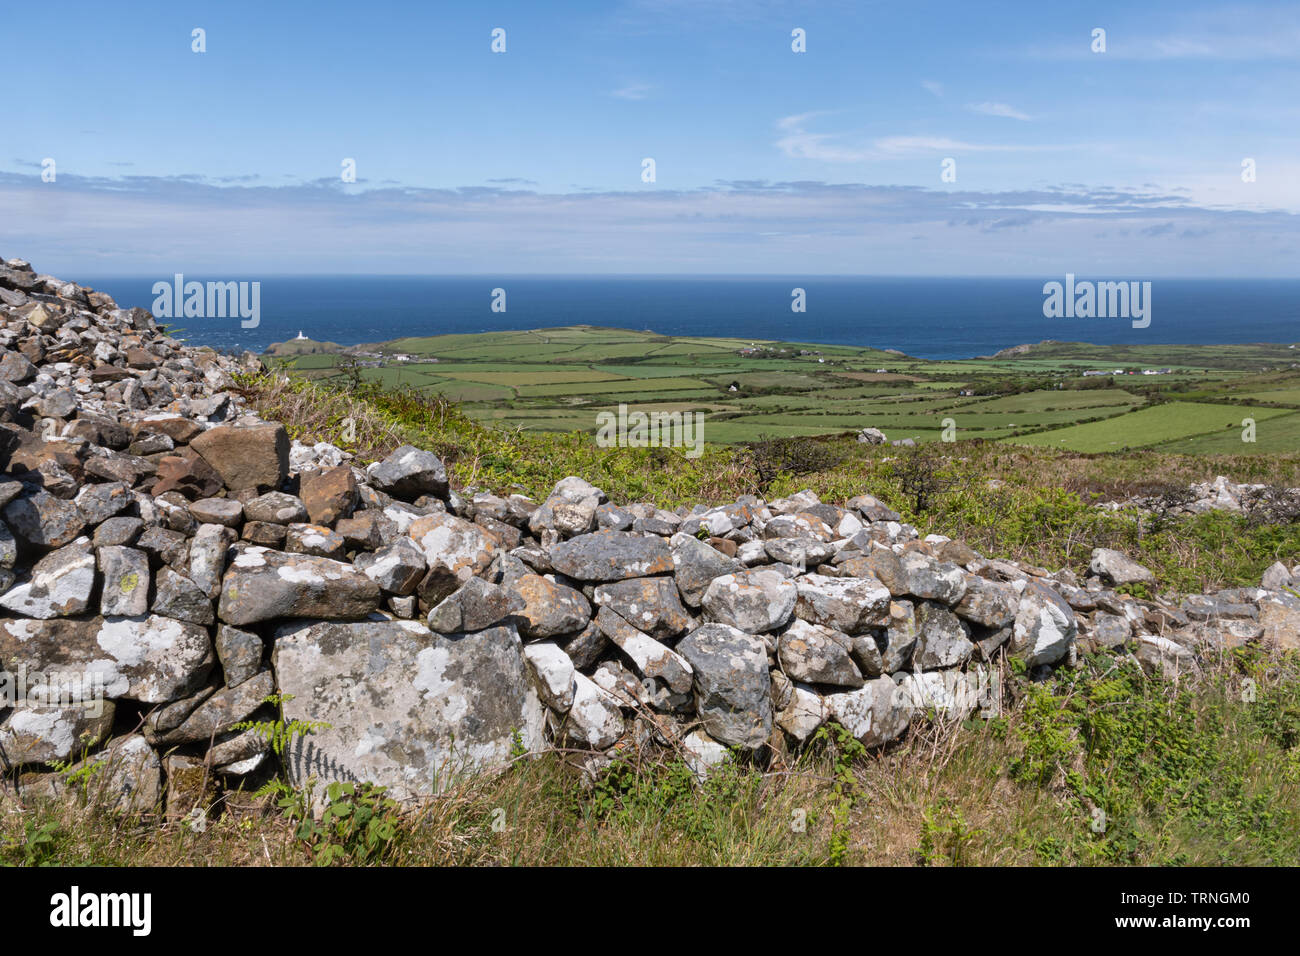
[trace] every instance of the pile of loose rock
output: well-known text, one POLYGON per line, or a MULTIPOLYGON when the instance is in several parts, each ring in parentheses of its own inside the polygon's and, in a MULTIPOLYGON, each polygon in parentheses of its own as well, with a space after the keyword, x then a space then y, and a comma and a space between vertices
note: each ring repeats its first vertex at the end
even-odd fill
POLYGON ((762 759, 798 747, 831 720, 874 748, 900 738, 919 714, 996 713, 1012 657, 1038 678, 1097 649, 1135 656, 1148 671, 1176 677, 1236 644, 1300 647, 1300 568, 1272 567, 1260 587, 1146 602, 1115 590, 1152 575, 1114 551, 1097 550, 1087 578, 982 557, 959 541, 919 534, 871 495, 831 505, 812 494, 669 511, 646 504, 617 505, 580 477, 565 478, 544 501, 451 488, 441 460, 410 445, 362 469, 334 445, 292 443, 283 427, 247 413, 231 376, 257 362, 185 347, 159 330, 149 314, 8 259, 0 268, 0 435, 5 473, 0 484, 0 753, 9 797, 57 794, 69 785, 68 763, 95 765, 119 805, 183 816, 279 768, 266 733, 244 722, 278 719, 270 695, 283 695, 283 720, 311 722, 285 756, 291 780, 372 780, 404 798, 436 793, 463 772, 501 766, 517 753, 558 746, 582 756, 591 771, 635 747, 672 747, 702 773, 737 747, 762 759))
POLYGON ((1260 483, 1235 483, 1225 476, 1217 476, 1213 481, 1194 483, 1173 493, 1134 496, 1120 501, 1103 502, 1100 506, 1109 510, 1132 508, 1172 515, 1190 515, 1213 511, 1224 511, 1247 515, 1266 512, 1272 509, 1285 510, 1287 519, 1293 520, 1300 511, 1300 488, 1276 488, 1260 483))

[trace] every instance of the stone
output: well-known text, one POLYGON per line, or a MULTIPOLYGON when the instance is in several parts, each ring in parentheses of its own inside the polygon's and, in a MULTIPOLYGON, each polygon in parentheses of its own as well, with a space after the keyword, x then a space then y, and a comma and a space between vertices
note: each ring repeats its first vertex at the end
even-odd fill
POLYGON ((131 617, 0 621, 0 659, 11 672, 22 666, 32 673, 77 672, 94 681, 108 698, 128 697, 142 703, 164 703, 184 697, 201 685, 214 663, 211 641, 205 628, 151 615, 131 617))
POLYGON ((966 593, 952 609, 959 617, 985 627, 1000 628, 1010 625, 1014 620, 1020 599, 1013 589, 974 575, 967 575, 966 580, 966 593))
POLYGON ((686 632, 695 623, 682 605, 674 578, 672 577, 637 578, 602 584, 595 588, 594 603, 601 607, 607 607, 640 631, 659 641, 675 638, 686 632))
POLYGON ((270 744, 265 735, 256 727, 244 731, 225 736, 209 750, 205 760, 208 765, 223 773, 243 774, 257 768, 270 750, 270 744))
POLYGON ((111 481, 119 481, 133 487, 157 472, 154 462, 140 456, 119 453, 89 458, 85 463, 85 471, 87 475, 111 481))
POLYGON ((503 588, 478 577, 471 577, 461 587, 431 610, 428 616, 428 623, 431 630, 446 634, 462 632, 475 632, 496 625, 512 614, 521 604, 517 596, 503 588))
POLYGON ((700 730, 693 730, 682 738, 680 743, 684 755, 683 759, 697 781, 703 784, 713 770, 728 763, 731 756, 729 748, 700 730))
POLYGON ((275 691, 275 681, 271 671, 263 671, 233 687, 227 687, 213 694, 196 708, 174 729, 152 735, 151 743, 156 747, 166 748, 181 744, 205 742, 220 734, 230 731, 233 725, 249 719, 275 691))
POLYGON ((131 814, 143 814, 159 811, 162 795, 161 760, 139 733, 113 739, 104 750, 79 761, 62 774, 24 775, 20 782, 25 800, 41 796, 57 799, 84 793, 88 803, 114 811, 131 814), (37 795, 33 778, 40 776, 41 793, 37 795), (85 781, 79 784, 68 784, 69 780, 85 781))
POLYGON ((179 444, 188 444, 198 435, 202 433, 203 427, 191 419, 174 416, 164 415, 160 416, 148 416, 146 420, 149 430, 163 434, 179 444))
POLYGON ((367 471, 367 480, 376 488, 398 499, 411 501, 422 495, 431 495, 445 499, 449 490, 446 470, 441 460, 431 452, 419 449, 409 444, 400 447, 382 461, 370 465, 367 471))
POLYGON ((773 722, 773 712, 765 646, 761 640, 734 627, 721 623, 709 623, 686 635, 675 649, 692 668, 696 710, 706 732, 713 738, 725 744, 755 750, 764 745, 770 736, 773 722))
MULTIPOLYGON (((324 526, 304 523, 296 523, 286 526, 284 550, 289 553, 298 553, 330 558, 337 560, 345 560, 347 555, 346 542, 342 535, 324 526)), ((424 566, 422 554, 418 565, 422 570, 424 566)))
POLYGON ((379 586, 364 573, 351 565, 325 558, 280 552, 254 546, 246 548, 233 560, 222 581, 217 615, 223 623, 240 626, 281 617, 299 617, 339 620, 363 618, 378 608, 381 594, 379 586))
POLYGON ((830 543, 813 538, 799 537, 769 539, 763 542, 765 555, 773 561, 790 564, 800 571, 824 563, 832 558, 836 548, 830 543))
POLYGON ((917 617, 919 635, 913 657, 913 668, 919 670, 932 670, 958 666, 969 660, 975 649, 969 626, 956 615, 938 602, 922 601, 917 606, 917 617))
POLYGON ((577 668, 584 670, 590 669, 598 662, 608 645, 608 640, 600 629, 595 625, 594 621, 590 621, 581 631, 565 640, 562 646, 577 668))
POLYGON ((220 425, 207 430, 191 439, 190 445, 219 475, 227 488, 234 491, 256 488, 278 489, 288 474, 289 439, 282 424, 259 424, 255 425, 220 425))
POLYGON ((789 620, 794 610, 798 593, 795 583, 777 571, 764 569, 737 571, 714 579, 705 592, 702 603, 707 619, 752 634, 777 630, 789 620))
POLYGON ((673 693, 684 694, 692 689, 692 668, 680 655, 636 628, 608 607, 601 607, 596 616, 596 624, 609 640, 619 648, 631 660, 637 671, 644 678, 656 678, 662 680, 673 693))
POLYGON ((591 604, 580 591, 556 583, 536 574, 525 574, 513 579, 507 586, 523 603, 518 612, 520 632, 526 640, 535 640, 559 637, 581 631, 592 618, 591 604))
POLYGON ((292 523, 301 523, 307 519, 307 511, 301 499, 296 496, 277 491, 273 491, 261 495, 243 503, 243 510, 246 520, 286 525, 292 523))
POLYGON ((778 660, 785 674, 797 682, 852 687, 862 687, 864 677, 851 656, 852 639, 823 625, 814 624, 795 618, 779 637, 777 643, 778 660))
POLYGON ((363 509, 354 513, 352 517, 340 519, 335 523, 335 531, 344 538, 347 547, 365 551, 373 551, 390 544, 396 539, 399 533, 399 526, 387 513, 371 509, 363 509))
POLYGON ((148 555, 141 550, 118 546, 100 548, 97 553, 99 569, 103 577, 100 611, 103 615, 122 615, 129 616, 145 614, 149 609, 148 598, 151 578, 148 555))
POLYGON ((227 563, 227 552, 236 540, 234 531, 221 525, 205 524, 198 528, 189 544, 186 569, 188 576, 210 598, 215 599, 219 594, 227 563))
POLYGON ((188 564, 191 541, 182 534, 156 525, 149 525, 143 529, 135 543, 137 547, 154 556, 161 562, 174 567, 184 566, 188 564))
POLYGON ((88 609, 96 582, 96 560, 89 539, 83 537, 47 555, 34 565, 29 579, 12 587, 0 597, 0 607, 34 618, 47 619, 78 614, 88 609))
POLYGON ((39 416, 46 418, 65 419, 71 417, 76 410, 77 402, 75 393, 70 389, 54 389, 46 394, 39 397, 35 402, 34 409, 39 416))
POLYGON ((156 591, 153 607, 154 613, 177 620, 205 626, 214 623, 215 617, 211 599, 194 581, 170 568, 161 568, 156 579, 156 591))
POLYGON ((835 539, 835 530, 816 514, 805 511, 794 514, 778 516, 767 522, 763 529, 764 540, 813 540, 827 543, 835 539))
MULTIPOLYGON (((558 482, 548 497, 529 517, 528 528, 535 534, 550 530, 558 532, 562 537, 570 538, 593 531, 597 525, 597 511, 605 499, 604 493, 581 478, 568 477, 558 482)), ((605 526, 626 530, 616 522, 605 526)))
POLYGON ((1184 675, 1200 671, 1195 653, 1172 640, 1152 635, 1139 635, 1137 642, 1136 656, 1144 671, 1149 675, 1156 675, 1172 680, 1184 675))
MULTIPOLYGON (((413 594, 427 570, 424 552, 409 538, 398 538, 393 544, 378 551, 359 554, 354 561, 354 566, 361 570, 387 593, 403 596, 413 594)), ((448 630, 456 630, 460 628, 454 627, 448 630)))
POLYGON ((1294 586, 1291 572, 1284 563, 1277 561, 1264 572, 1261 581, 1261 588, 1269 590, 1277 591, 1294 586))
POLYGON ((624 532, 600 531, 580 535, 558 543, 550 549, 550 560, 555 570, 580 581, 601 582, 621 580, 669 573, 674 569, 672 554, 664 540, 656 536, 640 536, 624 532))
POLYGON ((331 525, 339 519, 349 516, 359 500, 358 485, 351 466, 340 465, 320 472, 313 472, 303 475, 301 483, 301 496, 311 522, 320 525, 331 525))
POLYGON ((543 747, 543 707, 530 681, 518 634, 508 625, 464 635, 434 636, 416 622, 394 621, 344 624, 323 622, 284 625, 277 629, 272 659, 282 693, 292 696, 284 704, 285 719, 324 722, 329 725, 298 741, 286 757, 292 782, 300 786, 311 775, 323 780, 358 780, 386 786, 394 798, 405 799, 439 793, 466 772, 504 767, 514 752, 516 736, 527 751, 543 747))
POLYGON ((143 528, 144 523, 141 518, 125 516, 108 519, 95 530, 92 542, 95 548, 118 546, 129 546, 135 543, 143 528))
POLYGON ((681 596, 686 605, 693 608, 700 607, 705 592, 713 579, 740 570, 742 565, 734 558, 726 556, 714 548, 690 535, 677 532, 670 540, 674 578, 681 596))
POLYGON ((30 360, 19 352, 5 350, 0 359, 0 379, 15 383, 25 382, 37 374, 37 369, 30 360))
POLYGON ((74 498, 74 502, 82 514, 88 525, 95 526, 120 513, 132 503, 133 498, 128 486, 120 481, 103 483, 84 485, 74 498))
POLYGON ((570 657, 558 645, 548 642, 539 642, 526 645, 523 649, 523 654, 533 675, 536 688, 542 701, 546 706, 559 713, 566 713, 573 703, 576 690, 576 670, 570 657))
POLYGON ((66 761, 94 747, 107 736, 112 726, 115 710, 113 701, 102 701, 96 706, 84 701, 70 706, 25 705, 8 710, 8 715, 0 724, 0 753, 4 754, 7 767, 66 761))
POLYGON ((489 566, 498 549, 499 539, 481 526, 446 513, 437 513, 418 518, 406 532, 423 553, 428 570, 427 577, 432 579, 429 586, 421 585, 421 594, 430 593, 430 603, 436 603, 472 577, 482 574, 489 566))
POLYGON ((561 729, 561 736, 573 744, 597 750, 608 748, 619 740, 625 732, 625 726, 618 700, 588 677, 579 671, 575 671, 573 701, 566 714, 564 723, 561 729))
POLYGON ((853 635, 888 622, 890 593, 875 577, 830 577, 818 574, 808 574, 796 580, 797 600, 794 610, 796 616, 811 623, 824 625, 834 630, 853 635))
POLYGON ((835 720, 867 748, 878 748, 902 736, 909 726, 913 711, 908 695, 887 675, 867 682, 862 688, 827 695, 824 699, 830 719, 835 720))
POLYGON ((191 503, 188 510, 200 524, 215 524, 236 529, 242 522, 244 514, 243 505, 237 500, 226 498, 203 498, 191 503))
POLYGON ((218 627, 215 643, 216 652, 225 676, 226 687, 236 687, 255 675, 260 670, 264 654, 264 644, 259 636, 251 632, 223 624, 218 627))
POLYGON ((283 551, 287 535, 287 530, 284 525, 259 521, 249 521, 244 526, 240 539, 251 544, 283 551))
POLYGON ((1126 617, 1097 610, 1094 615, 1088 635, 1098 646, 1105 648, 1114 648, 1121 647, 1128 643, 1132 636, 1132 626, 1126 617))
POLYGON ((828 718, 828 709, 823 698, 812 687, 794 681, 788 703, 777 714, 774 722, 793 740, 799 744, 805 743, 828 718))
POLYGON ((949 670, 909 674, 898 683, 898 691, 913 713, 929 711, 953 720, 963 720, 971 716, 976 710, 993 703, 989 698, 990 691, 986 677, 981 673, 949 670))
POLYGON ((1077 634, 1077 624, 1073 611, 1066 602, 1050 589, 1036 581, 1030 580, 1025 583, 1013 628, 1009 651, 1031 667, 1055 664, 1066 658, 1077 634))
POLYGON ((15 535, 30 545, 43 549, 58 548, 69 544, 79 536, 85 527, 85 518, 75 503, 57 498, 45 490, 28 488, 5 506, 3 513, 5 522, 15 535))
POLYGON ((910 666, 920 632, 915 606, 912 602, 904 601, 891 602, 889 622, 884 631, 884 645, 881 649, 883 670, 887 674, 895 673, 910 666))
POLYGON ((1100 578, 1105 584, 1112 587, 1129 584, 1154 582, 1154 573, 1130 559, 1122 553, 1113 549, 1097 548, 1092 551, 1089 567, 1089 571, 1100 578))
POLYGON ((156 468, 157 481, 151 490, 154 495, 160 495, 170 491, 177 491, 187 499, 194 500, 211 497, 221 490, 223 482, 222 477, 210 463, 193 453, 163 456, 158 462, 156 468))
POLYGON ((1259 599, 1259 609, 1258 624, 1263 630, 1260 640, 1263 645, 1271 650, 1284 651, 1300 649, 1300 598, 1287 592, 1264 592, 1259 599))

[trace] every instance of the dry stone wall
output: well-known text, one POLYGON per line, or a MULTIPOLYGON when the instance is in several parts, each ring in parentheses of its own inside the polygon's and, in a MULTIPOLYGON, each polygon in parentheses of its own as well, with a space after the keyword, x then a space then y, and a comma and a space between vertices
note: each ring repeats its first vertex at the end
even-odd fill
POLYGON ((11 259, 0 265, 0 409, 0 762, 6 778, 0 798, 31 799, 63 790, 69 762, 98 763, 119 805, 182 816, 278 769, 265 735, 236 725, 274 715, 268 696, 285 694, 284 717, 316 724, 286 755, 292 780, 372 780, 406 799, 435 794, 463 773, 499 767, 521 752, 560 746, 583 756, 591 772, 632 747, 675 747, 702 774, 736 747, 759 758, 799 747, 831 720, 873 748, 890 744, 923 712, 960 717, 997 711, 1013 657, 1038 677, 1093 651, 1135 655, 1147 671, 1173 677, 1242 642, 1300 647, 1300 568, 1273 567, 1258 587, 1159 601, 1136 600, 1115 589, 1151 576, 1120 553, 1097 550, 1086 578, 983 557, 959 541, 919 533, 869 494, 833 505, 808 492, 771 502, 749 497, 720 507, 666 510, 645 503, 617 504, 581 477, 566 478, 542 501, 453 488, 437 455, 408 445, 365 467, 331 444, 303 445, 247 410, 232 377, 260 363, 187 347, 163 333, 149 314, 11 259))

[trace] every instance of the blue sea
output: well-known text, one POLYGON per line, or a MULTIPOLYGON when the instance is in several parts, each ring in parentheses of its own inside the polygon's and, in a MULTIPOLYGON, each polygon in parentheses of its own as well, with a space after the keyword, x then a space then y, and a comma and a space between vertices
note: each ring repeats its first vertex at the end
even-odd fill
MULTIPOLYGON (((244 330, 238 318, 168 320, 190 344, 256 352, 297 335, 346 345, 415 336, 540 328, 584 324, 694 336, 721 336, 897 349, 914 356, 937 359, 974 357, 1015 345, 1050 339, 1108 344, 1214 344, 1272 342, 1292 344, 1300 339, 1300 279, 1272 280, 1152 279, 1150 327, 1135 330, 1127 318, 1045 318, 1043 284, 1065 278, 938 278, 693 276, 635 277, 392 277, 269 277, 186 274, 185 281, 260 281, 260 326, 244 330), (791 292, 795 287, 805 289, 807 312, 792 313, 791 292), (506 312, 491 311, 492 290, 506 291, 506 312)), ((154 283, 171 276, 86 278, 80 282, 108 292, 122 305, 152 308, 154 283)), ((1079 275, 1079 280, 1118 281, 1123 277, 1079 275)))

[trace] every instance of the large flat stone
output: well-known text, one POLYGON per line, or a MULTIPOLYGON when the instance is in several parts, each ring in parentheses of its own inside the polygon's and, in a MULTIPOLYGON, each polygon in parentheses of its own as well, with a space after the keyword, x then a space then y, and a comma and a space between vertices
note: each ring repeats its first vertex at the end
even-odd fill
POLYGON ((511 625, 470 634, 437 636, 413 621, 355 623, 303 623, 282 626, 276 633, 273 661, 281 692, 294 697, 285 704, 286 718, 328 722, 330 726, 299 740, 289 756, 290 775, 299 784, 312 774, 323 780, 364 780, 389 787, 396 798, 436 794, 464 773, 505 765, 517 731, 525 748, 536 749, 543 744, 543 707, 530 682, 519 636, 511 625))

